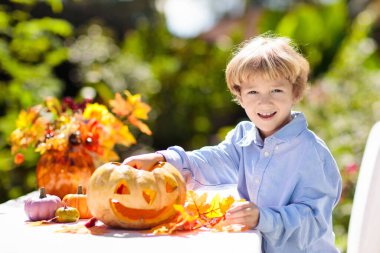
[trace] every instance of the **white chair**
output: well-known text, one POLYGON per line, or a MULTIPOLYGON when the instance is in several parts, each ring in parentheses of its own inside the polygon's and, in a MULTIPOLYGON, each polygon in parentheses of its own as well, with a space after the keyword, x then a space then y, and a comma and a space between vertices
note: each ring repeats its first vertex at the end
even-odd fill
POLYGON ((347 243, 347 253, 380 253, 380 122, 377 122, 372 128, 368 137, 360 169, 354 197, 349 227, 347 243))

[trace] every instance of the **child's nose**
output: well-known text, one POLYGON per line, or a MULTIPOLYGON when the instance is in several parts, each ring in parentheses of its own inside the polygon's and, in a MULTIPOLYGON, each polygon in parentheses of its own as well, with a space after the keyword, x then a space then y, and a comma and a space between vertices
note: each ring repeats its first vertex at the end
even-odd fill
POLYGON ((266 104, 271 103, 271 99, 272 99, 270 94, 261 94, 260 97, 259 103, 264 104, 266 104))

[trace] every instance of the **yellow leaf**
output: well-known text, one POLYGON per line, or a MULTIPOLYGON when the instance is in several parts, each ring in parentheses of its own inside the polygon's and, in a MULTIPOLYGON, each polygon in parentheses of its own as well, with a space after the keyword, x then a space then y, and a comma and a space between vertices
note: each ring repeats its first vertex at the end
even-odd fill
POLYGON ((199 196, 198 194, 191 190, 187 192, 187 198, 186 209, 191 213, 195 215, 200 216, 205 213, 206 213, 210 206, 208 202, 207 204, 207 193, 204 193, 199 196))
POLYGON ((117 136, 117 140, 119 143, 128 147, 129 146, 136 143, 136 140, 132 133, 129 130, 128 126, 124 125, 119 129, 118 130, 116 134, 117 136))
POLYGON ((224 215, 225 214, 221 212, 220 205, 220 196, 221 195, 217 194, 212 198, 210 205, 210 206, 205 214, 207 218, 213 218, 220 217, 224 215))
POLYGON ((196 219, 197 218, 191 215, 185 210, 184 206, 176 204, 173 205, 173 206, 175 210, 179 212, 181 218, 184 219, 191 221, 196 219))
POLYGON ((61 111, 61 104, 59 100, 57 98, 53 97, 47 97, 44 102, 48 111, 54 114, 55 116, 60 115, 61 111))
POLYGON ((224 216, 226 212, 232 205, 235 201, 234 197, 230 196, 226 197, 222 197, 217 193, 209 202, 207 191, 199 195, 194 191, 188 189, 185 204, 183 205, 174 205, 175 210, 178 212, 178 216, 176 217, 175 221, 161 225, 153 229, 153 234, 171 234, 176 231, 191 230, 195 230, 201 227, 211 229, 212 231, 235 232, 246 230, 247 228, 242 225, 236 224, 229 225, 222 222, 225 220, 224 216))
POLYGON ((222 200, 219 205, 220 207, 220 209, 221 213, 225 214, 226 212, 232 205, 235 201, 234 197, 230 196, 227 197, 222 199, 222 200))

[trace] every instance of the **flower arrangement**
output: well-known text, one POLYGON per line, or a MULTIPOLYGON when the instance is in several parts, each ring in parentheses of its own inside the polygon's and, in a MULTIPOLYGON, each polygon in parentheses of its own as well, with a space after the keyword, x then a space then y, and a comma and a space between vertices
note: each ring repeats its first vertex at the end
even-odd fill
POLYGON ((29 147, 34 147, 41 155, 50 150, 62 151, 68 148, 69 144, 82 144, 89 153, 96 159, 102 161, 113 161, 119 159, 118 155, 114 150, 114 145, 119 144, 129 147, 137 142, 127 125, 132 125, 138 128, 142 132, 148 135, 152 134, 151 129, 141 120, 147 120, 149 111, 151 110, 150 106, 141 101, 141 94, 132 95, 127 89, 123 94, 116 93, 114 99, 109 101, 110 111, 104 104, 94 103, 86 98, 82 103, 77 103, 71 98, 64 98, 62 102, 54 97, 47 97, 43 103, 21 111, 16 122, 16 128, 10 135, 11 152, 15 155, 15 164, 21 164, 24 160, 24 156, 20 151, 29 147))

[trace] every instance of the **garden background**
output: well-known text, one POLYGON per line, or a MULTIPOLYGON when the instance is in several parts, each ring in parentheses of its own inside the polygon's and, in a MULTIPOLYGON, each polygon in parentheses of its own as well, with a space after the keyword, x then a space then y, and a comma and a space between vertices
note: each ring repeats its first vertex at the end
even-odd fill
MULTIPOLYGON (((237 122, 246 118, 243 110, 233 102, 224 81, 224 69, 232 51, 241 41, 257 34, 270 31, 277 34, 292 37, 311 64, 310 90, 297 109, 304 111, 309 121, 309 127, 326 141, 337 161, 343 178, 343 194, 334 214, 334 230, 337 236, 337 245, 345 252, 348 226, 356 181, 367 137, 373 124, 380 119, 380 53, 378 48, 380 41, 380 1, 352 0, 303 0, 271 1, 226 0, 214 1, 198 0, 213 18, 206 28, 195 34, 175 33, 167 13, 163 12, 171 0, 132 0, 126 1, 108 0, 78 0, 74 1, 48 0, 11 0, 0 3, 0 203, 36 190, 35 166, 39 155, 31 149, 27 152, 25 162, 20 166, 16 166, 10 150, 9 135, 15 128, 15 122, 20 111, 43 101, 46 96, 72 97, 79 101, 83 97, 93 96, 96 101, 107 104, 115 93, 127 89, 134 93, 139 93, 152 108, 147 122, 153 132, 152 137, 135 132, 139 143, 129 148, 118 147, 118 152, 123 156, 165 148, 171 145, 180 145, 189 150, 218 143, 237 122)), ((203 15, 193 11, 194 17, 189 22, 196 22, 203 15)))

